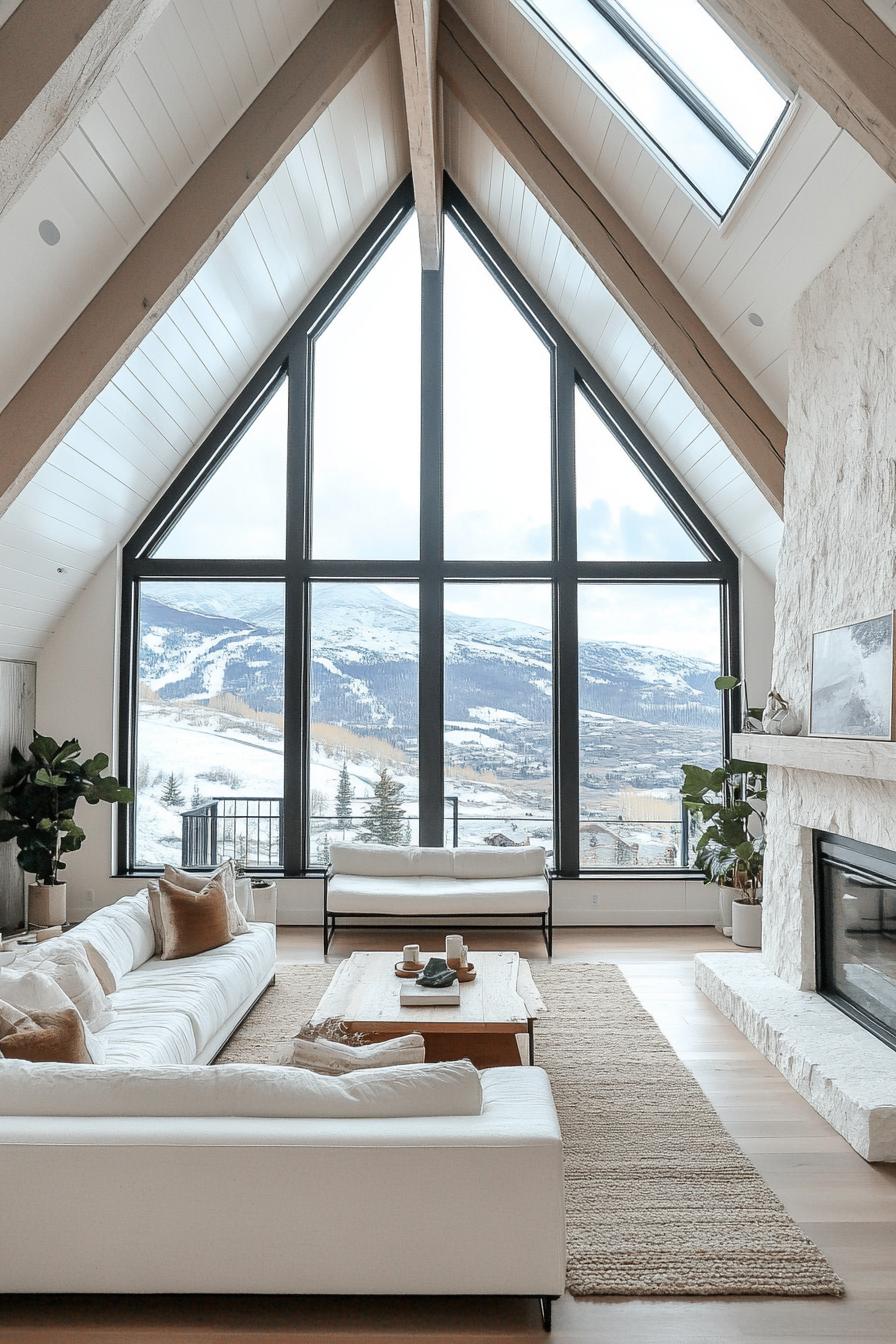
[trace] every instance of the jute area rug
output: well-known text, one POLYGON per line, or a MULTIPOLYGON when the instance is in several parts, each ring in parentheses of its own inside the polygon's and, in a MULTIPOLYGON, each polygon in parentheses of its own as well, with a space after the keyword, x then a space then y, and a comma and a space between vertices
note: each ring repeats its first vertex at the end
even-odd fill
MULTIPOLYGON (((707 1098, 629 986, 618 966, 607 963, 542 967, 532 963, 533 974, 549 1011, 536 1023, 536 1060, 549 1074, 563 1134, 566 1184, 569 1292, 579 1296, 840 1295, 844 1288, 816 1246, 806 1238, 725 1128, 707 1098)), ((334 972, 328 966, 280 965, 273 985, 219 1058, 219 1062, 270 1062, 276 1046, 308 1019, 334 972)))

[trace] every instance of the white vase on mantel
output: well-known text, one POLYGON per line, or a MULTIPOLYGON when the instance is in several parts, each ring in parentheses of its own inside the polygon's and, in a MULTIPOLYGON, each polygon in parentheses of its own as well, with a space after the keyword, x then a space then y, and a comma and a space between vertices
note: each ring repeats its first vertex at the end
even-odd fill
POLYGON ((760 902, 749 903, 735 899, 732 903, 732 941, 737 945, 742 947, 761 948, 762 912, 762 906, 760 902))

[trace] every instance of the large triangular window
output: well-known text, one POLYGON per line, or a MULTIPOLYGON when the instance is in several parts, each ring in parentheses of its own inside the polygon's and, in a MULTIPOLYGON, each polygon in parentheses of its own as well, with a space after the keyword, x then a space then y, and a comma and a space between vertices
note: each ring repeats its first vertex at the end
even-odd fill
POLYGON ((320 292, 124 549, 121 773, 136 788, 136 806, 122 815, 121 870, 153 869, 166 862, 206 868, 230 856, 250 868, 296 875, 323 870, 334 843, 542 845, 557 870, 686 868, 690 857, 676 781, 684 758, 712 764, 722 753, 723 708, 713 680, 736 666, 736 558, 641 432, 450 183, 446 184, 445 258, 441 272, 421 271, 409 184, 400 190, 320 292))

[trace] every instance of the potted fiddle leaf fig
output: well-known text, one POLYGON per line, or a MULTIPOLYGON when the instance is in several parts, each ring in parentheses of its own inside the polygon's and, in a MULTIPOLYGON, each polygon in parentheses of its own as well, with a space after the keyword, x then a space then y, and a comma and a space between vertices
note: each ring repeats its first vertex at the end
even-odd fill
POLYGON ((115 777, 104 774, 110 760, 103 752, 82 760, 80 743, 72 738, 61 743, 35 732, 27 756, 13 746, 8 774, 0 792, 0 808, 7 815, 0 819, 0 841, 15 840, 18 847, 17 863, 37 880, 29 885, 28 922, 45 927, 66 922, 66 884, 59 876, 66 868, 64 856, 80 849, 86 834, 74 819, 76 806, 82 797, 91 806, 101 802, 126 803, 133 800, 132 790, 120 786, 115 777))
POLYGON ((693 861, 707 883, 718 883, 722 926, 725 931, 730 928, 733 941, 742 946, 759 946, 761 942, 761 888, 765 848, 765 815, 767 766, 730 758, 714 771, 695 764, 684 764, 681 792, 686 809, 700 826, 700 832, 693 850, 693 861))

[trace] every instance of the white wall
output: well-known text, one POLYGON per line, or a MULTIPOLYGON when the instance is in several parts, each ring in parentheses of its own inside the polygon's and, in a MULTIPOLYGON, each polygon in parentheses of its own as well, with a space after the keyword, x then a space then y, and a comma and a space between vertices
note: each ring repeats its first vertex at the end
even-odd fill
MULTIPOLYGON (((118 556, 112 555, 75 602, 38 658, 37 721, 39 729, 57 737, 77 736, 86 752, 106 751, 114 774, 116 766, 117 712, 118 556)), ((695 880, 635 877, 620 879, 591 879, 555 884, 555 918, 557 923, 608 925, 706 924, 716 922, 717 902, 714 890, 695 880)), ((94 810, 82 804, 79 820, 89 836, 81 852, 70 857, 67 873, 70 916, 77 918, 140 887, 140 880, 114 877, 113 809, 100 803, 94 810)), ((743 562, 742 613, 749 686, 767 690, 771 647, 772 595, 770 586, 752 562, 743 562)), ((279 914, 281 923, 314 923, 320 920, 322 897, 319 879, 291 879, 278 882, 279 914)))
POLYGON ((774 636, 774 609, 775 587, 751 559, 741 554, 741 603, 742 671, 745 678, 750 702, 755 707, 763 705, 771 685, 774 636))

